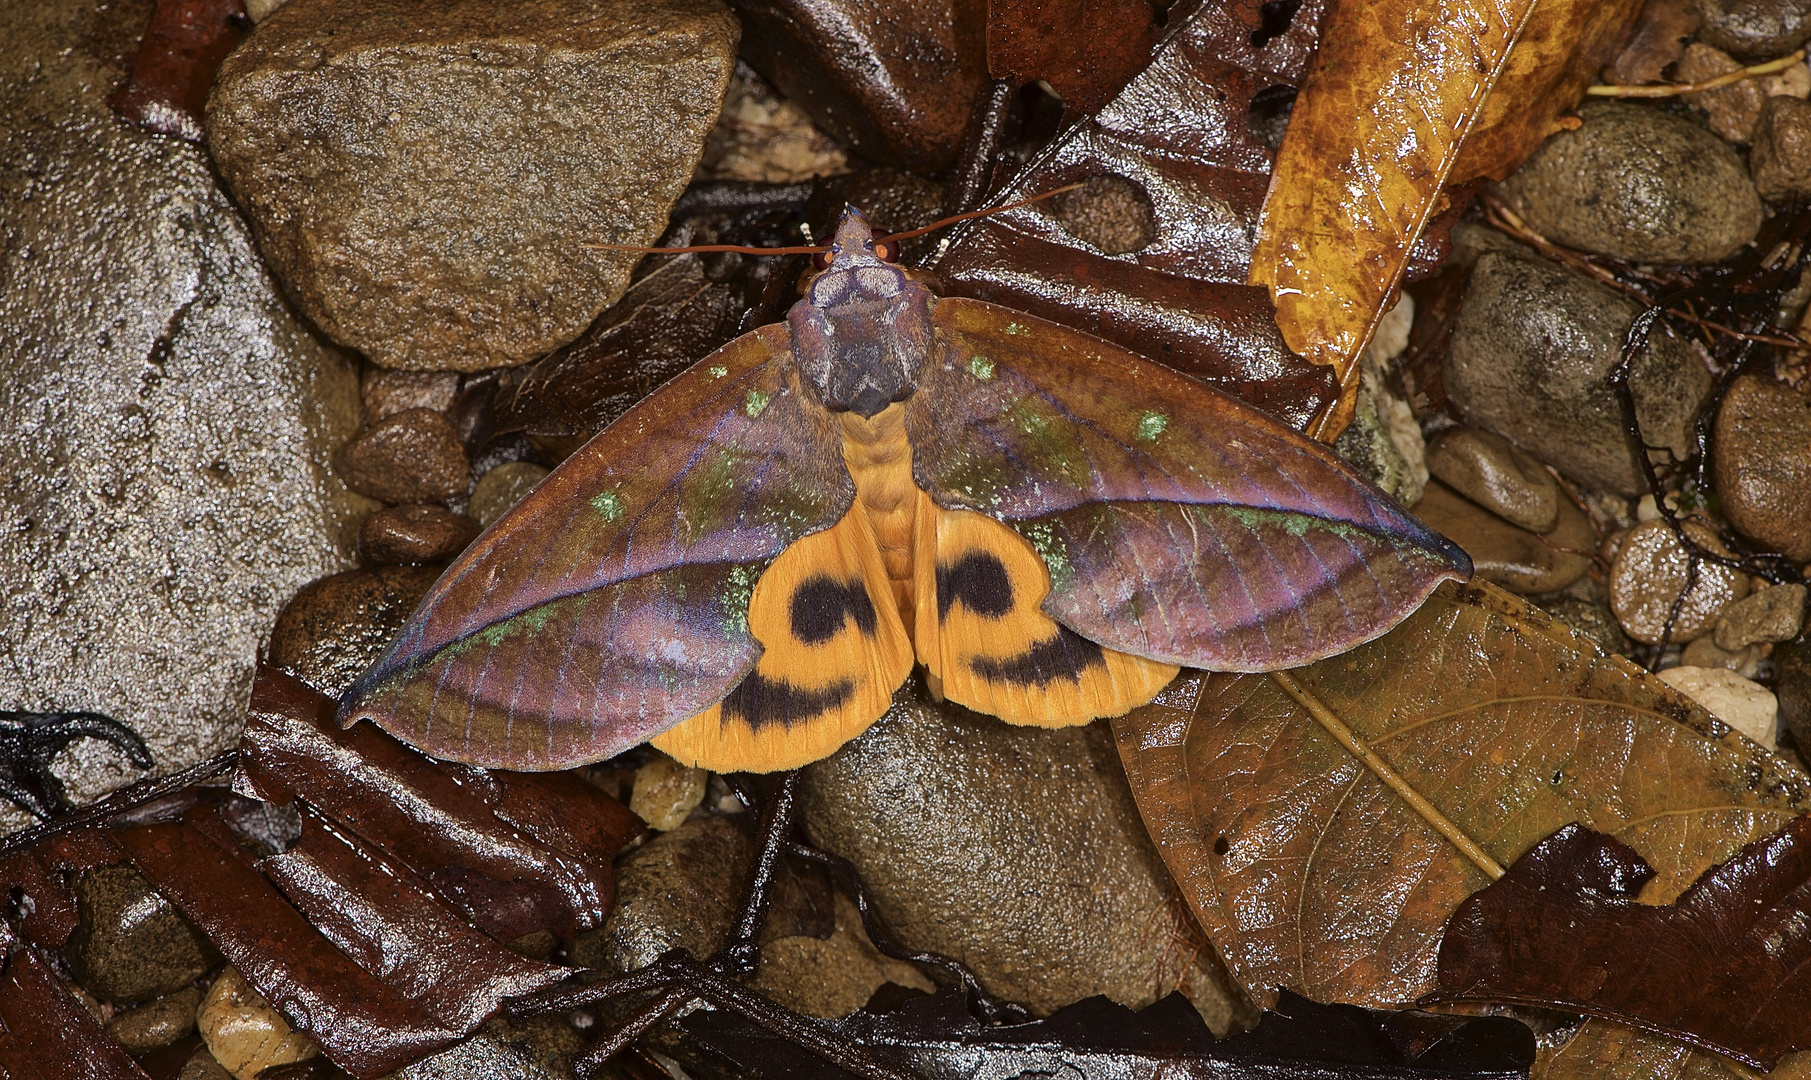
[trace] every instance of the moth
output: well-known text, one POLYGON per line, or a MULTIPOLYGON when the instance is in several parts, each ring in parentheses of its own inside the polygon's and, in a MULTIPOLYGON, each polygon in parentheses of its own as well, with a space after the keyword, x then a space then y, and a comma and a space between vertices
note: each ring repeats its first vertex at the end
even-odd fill
POLYGON ((851 207, 787 321, 745 333, 664 385, 572 455, 450 565, 379 661, 359 678, 340 705, 343 723, 368 719, 432 755, 489 767, 547 771, 605 759, 646 740, 684 763, 719 771, 782 771, 825 757, 876 721, 918 664, 933 694, 1015 724, 1061 727, 1121 714, 1151 699, 1184 667, 1257 672, 1307 664, 1374 638, 1408 616, 1442 580, 1469 578, 1470 561, 1319 443, 1204 385, 1092 336, 987 302, 938 296, 851 207))

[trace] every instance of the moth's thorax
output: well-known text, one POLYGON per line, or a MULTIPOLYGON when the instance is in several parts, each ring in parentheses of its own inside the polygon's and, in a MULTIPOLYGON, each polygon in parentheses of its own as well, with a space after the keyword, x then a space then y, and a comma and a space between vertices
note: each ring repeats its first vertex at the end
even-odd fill
POLYGON ((872 233, 862 215, 852 210, 846 213, 832 246, 830 266, 810 282, 805 297, 792 307, 788 317, 795 356, 806 380, 829 410, 873 418, 890 404, 910 396, 932 350, 931 292, 873 253, 872 233))
POLYGON ((867 518, 907 626, 911 625, 914 523, 920 491, 912 476, 912 450, 905 431, 903 406, 893 405, 871 417, 862 417, 851 411, 841 415, 844 460, 858 492, 853 511, 867 518))

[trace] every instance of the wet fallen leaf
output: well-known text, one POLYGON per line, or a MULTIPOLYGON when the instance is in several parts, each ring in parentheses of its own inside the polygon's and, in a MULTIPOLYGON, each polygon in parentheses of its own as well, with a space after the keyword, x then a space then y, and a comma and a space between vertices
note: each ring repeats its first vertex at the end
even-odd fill
MULTIPOLYGON (((1416 1012, 1379 1012, 1343 1005, 1324 1005, 1284 992, 1274 1009, 1262 1014, 1258 1027, 1217 1042, 1192 1005, 1178 992, 1136 1012, 1100 996, 1083 999, 1037 1022, 1002 1027, 983 1026, 969 1015, 959 991, 950 987, 933 996, 919 996, 883 1016, 865 1012, 821 1023, 884 1059, 930 1080, 966 1080, 971 1077, 1064 1076, 1087 1080, 1140 1076, 1233 1080, 1297 1076, 1328 1080, 1383 1080, 1438 1077, 1460 1080, 1525 1076, 1536 1052, 1532 1033, 1521 1023, 1504 1017, 1468 1018, 1416 1012)), ((710 1047, 771 1080, 855 1080, 853 1075, 731 1012, 691 1013, 683 1026, 710 1047)))
POLYGON ((1093 333, 1184 372, 1300 427, 1334 395, 1332 372, 1292 353, 1279 333, 1268 294, 1246 283, 1254 232, 1270 174, 1272 148, 1265 141, 1309 64, 1316 42, 1322 0, 1307 0, 1296 10, 1251 0, 1204 4, 1170 31, 1146 67, 1116 97, 1033 157, 989 202, 999 206, 1091 178, 1096 191, 1069 204, 1028 206, 971 222, 952 235, 948 252, 933 266, 949 293, 989 300, 1093 333))
POLYGON ((995 0, 988 6, 987 59, 990 75, 1022 84, 1042 79, 1060 96, 1069 110, 1091 114, 1109 101, 1147 62, 1160 35, 1149 0, 995 0))
POLYGON ((1811 1047, 1811 824, 1810 816, 1798 818, 1708 871, 1668 906, 1641 905, 1633 898, 1655 873, 1631 848, 1603 834, 1568 824, 1515 861, 1505 876, 1466 900, 1449 921, 1438 953, 1438 990, 1426 1000, 1508 1002, 1591 1014, 1660 1032, 1769 1070, 1785 1052, 1811 1047))
POLYGON ((1665 68, 1678 60, 1702 21, 1701 9, 1693 0, 1646 0, 1625 47, 1605 74, 1607 80, 1627 85, 1659 81, 1665 68))
POLYGON ((1279 985, 1319 999, 1383 1006, 1411 1002, 1434 989, 1437 944, 1447 919, 1461 902, 1550 832, 1575 820, 1632 846, 1657 872, 1640 896, 1644 903, 1668 903, 1704 871, 1811 807, 1811 780, 1619 657, 1607 656, 1539 611, 1493 587, 1447 585, 1395 631, 1348 653, 1282 675, 1186 674, 1153 703, 1115 722, 1115 732, 1142 815, 1189 903, 1240 984, 1262 1000, 1279 985))
MULTIPOLYGON (((1531 1076, 1538 1080, 1755 1080, 1758 1074, 1730 1060, 1678 1041, 1593 1017, 1568 1038, 1542 1045, 1531 1076)), ((1785 1057, 1768 1075, 1768 1080, 1806 1080, 1811 1077, 1811 1053, 1802 1052, 1785 1057)))
POLYGON ((1332 365, 1343 389, 1337 406, 1317 418, 1311 432, 1330 440, 1350 420, 1357 383, 1358 361, 1382 313, 1389 310, 1413 245, 1429 219, 1446 207, 1445 187, 1481 176, 1503 177, 1536 147, 1618 50, 1640 0, 1517 0, 1500 6, 1471 0, 1347 0, 1330 4, 1313 72, 1301 89, 1278 158, 1251 262, 1250 282, 1269 287, 1283 334, 1290 347, 1313 362, 1332 365))
POLYGON ((151 130, 199 142, 206 138, 201 118, 219 65, 252 28, 242 0, 158 0, 140 45, 130 62, 129 77, 109 102, 121 116, 151 130))
POLYGON ((146 1075, 122 1048, 105 1034, 100 1024, 62 983, 45 957, 29 943, 18 939, 0 922, 0 1074, 12 1080, 146 1080, 146 1075))

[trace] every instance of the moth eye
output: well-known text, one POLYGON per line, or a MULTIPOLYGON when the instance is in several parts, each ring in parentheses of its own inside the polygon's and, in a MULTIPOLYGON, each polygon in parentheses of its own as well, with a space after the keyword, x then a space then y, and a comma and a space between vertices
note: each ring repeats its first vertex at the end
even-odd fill
POLYGON ((893 243, 881 241, 875 241, 873 247, 875 255, 885 262, 892 263, 898 260, 898 249, 893 243))
POLYGON ((834 248, 818 252, 813 255, 813 265, 816 270, 821 271, 827 270, 830 265, 834 248))

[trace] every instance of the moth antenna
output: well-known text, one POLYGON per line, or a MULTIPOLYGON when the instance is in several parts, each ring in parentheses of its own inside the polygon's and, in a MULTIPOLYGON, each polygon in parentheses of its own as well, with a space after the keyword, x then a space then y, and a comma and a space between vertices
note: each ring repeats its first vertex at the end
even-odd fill
POLYGON ((828 246, 761 247, 738 245, 698 245, 678 247, 657 247, 595 243, 581 245, 583 249, 600 250, 615 250, 657 254, 701 253, 724 252, 758 255, 818 254, 829 251, 828 246))
POLYGON ((884 237, 884 241, 896 241, 913 238, 954 223, 1004 212, 1047 199, 1083 187, 1084 183, 1078 182, 1064 186, 1003 206, 954 215, 913 230, 895 233, 884 237))

